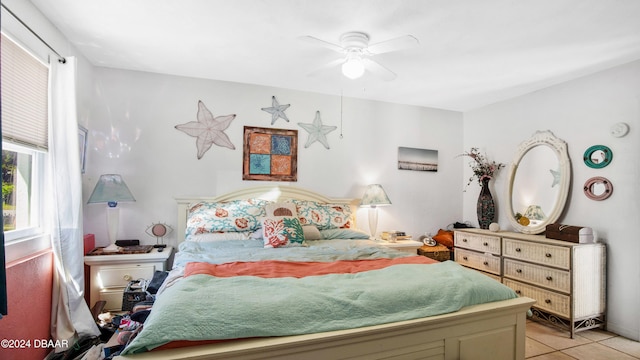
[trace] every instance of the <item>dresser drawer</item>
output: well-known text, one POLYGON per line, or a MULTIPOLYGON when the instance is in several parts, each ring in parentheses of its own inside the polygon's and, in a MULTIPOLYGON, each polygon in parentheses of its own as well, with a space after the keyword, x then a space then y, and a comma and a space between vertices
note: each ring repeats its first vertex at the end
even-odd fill
POLYGON ((101 288, 122 287, 126 287, 129 281, 142 278, 145 279, 152 279, 155 270, 162 270, 162 263, 144 263, 146 264, 122 266, 124 265, 114 266, 103 266, 98 269, 97 275, 98 283, 101 288))
POLYGON ((479 253, 462 249, 457 248, 454 253, 455 257, 455 261, 462 265, 498 275, 500 275, 500 257, 495 256, 488 254, 479 253))
POLYGON ((456 231, 454 234, 454 245, 457 247, 461 247, 467 249, 476 250, 482 252, 489 252, 493 254, 500 255, 501 253, 501 248, 500 237, 487 235, 469 233, 456 231))
POLYGON ((545 244, 522 241, 507 238, 503 238, 503 256, 513 258, 519 259, 544 265, 557 267, 569 270, 570 268, 570 248, 545 244))
POLYGON ((536 300, 536 302, 533 306, 560 316, 569 318, 570 314, 570 296, 564 295, 532 286, 508 279, 504 277, 503 284, 504 284, 512 289, 519 295, 528 297, 536 300))
POLYGON ((504 276, 541 286, 566 293, 570 293, 570 275, 569 271, 562 270, 526 263, 511 259, 505 258, 503 264, 503 272, 504 276))

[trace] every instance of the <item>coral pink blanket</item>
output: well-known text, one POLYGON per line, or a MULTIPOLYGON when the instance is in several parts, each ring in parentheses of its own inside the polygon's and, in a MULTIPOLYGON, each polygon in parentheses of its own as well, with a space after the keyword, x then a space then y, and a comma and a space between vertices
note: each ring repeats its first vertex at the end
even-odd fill
POLYGON ((423 256, 413 256, 391 259, 355 260, 342 260, 331 262, 295 262, 289 261, 269 260, 253 262, 235 262, 220 264, 213 264, 202 262, 191 262, 186 265, 184 276, 203 274, 219 277, 248 276, 254 276, 266 278, 293 277, 300 278, 308 276, 312 276, 334 274, 357 273, 367 271, 381 269, 390 266, 400 264, 426 264, 437 263, 437 261, 423 256))

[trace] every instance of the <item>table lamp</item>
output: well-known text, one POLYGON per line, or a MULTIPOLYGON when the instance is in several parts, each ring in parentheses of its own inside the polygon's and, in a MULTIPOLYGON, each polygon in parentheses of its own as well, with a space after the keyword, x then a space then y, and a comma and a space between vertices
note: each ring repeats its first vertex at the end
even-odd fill
POLYGON ((99 179, 87 203, 107 203, 107 223, 108 237, 110 242, 109 246, 104 248, 103 251, 108 252, 114 252, 120 249, 115 243, 119 220, 119 208, 117 208, 118 202, 129 201, 136 201, 120 174, 103 174, 99 179))
POLYGON ((361 206, 369 208, 369 215, 368 213, 369 220, 369 224, 370 232, 371 236, 375 239, 376 235, 376 231, 378 218, 377 206, 387 206, 391 204, 389 199, 383 188, 380 184, 372 184, 368 185, 363 196, 361 200, 361 206))
POLYGON ((540 206, 536 204, 528 206, 528 207, 523 215, 524 216, 535 223, 537 223, 545 219, 547 217, 546 216, 540 206))

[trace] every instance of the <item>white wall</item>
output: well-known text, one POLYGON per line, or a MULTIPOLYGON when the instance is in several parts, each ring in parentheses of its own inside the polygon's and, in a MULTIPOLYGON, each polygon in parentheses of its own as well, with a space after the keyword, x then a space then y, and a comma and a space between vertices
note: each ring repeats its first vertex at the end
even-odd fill
MULTIPOLYGON (((640 62, 635 62, 552 87, 524 96, 464 113, 464 143, 465 149, 475 146, 487 151, 490 159, 509 164, 519 143, 528 138, 537 130, 550 130, 558 137, 567 142, 572 166, 572 185, 565 210, 559 221, 566 224, 592 227, 599 235, 601 242, 607 244, 608 258, 608 287, 607 326, 609 330, 635 340, 640 339, 640 261, 640 243, 635 230, 640 212, 640 192, 638 188, 640 172, 640 79, 640 62), (604 176, 612 182, 614 189, 611 197, 603 201, 592 201, 585 196, 582 188, 585 181, 594 176, 604 176), (582 159, 585 150, 595 144, 607 145, 613 151, 613 159, 610 165, 601 169, 593 169, 586 166, 582 159), (632 128, 627 136, 618 139, 609 134, 610 127, 617 122, 626 122, 632 128)), ((473 188, 464 194, 463 216, 477 225, 475 206, 479 189, 473 188)), ((504 168, 493 183, 493 194, 501 204, 505 201, 507 172, 504 168)), ((499 211, 499 223, 503 229, 508 228, 507 213, 499 211)), ((465 166, 465 174, 470 174, 470 170, 465 166)))
MULTIPOLYGON (((161 221, 175 227, 177 214, 174 196, 213 195, 264 183, 242 180, 243 126, 297 129, 299 136, 298 161, 298 181, 287 184, 305 188, 333 197, 360 197, 368 183, 382 183, 394 205, 380 209, 378 230, 391 229, 404 230, 416 237, 426 231, 434 232, 457 220, 462 212, 462 194, 457 180, 462 176, 462 169, 455 157, 462 147, 462 113, 346 98, 343 103, 343 139, 340 139, 340 97, 242 84, 95 67, 91 108, 82 116, 88 119, 89 139, 86 172, 83 177, 83 195, 87 200, 100 174, 107 173, 121 173, 137 200, 133 203, 121 203, 119 239, 139 239, 143 243, 155 243, 155 239, 145 234, 145 230, 151 223, 161 221), (196 156, 196 140, 173 127, 196 119, 198 100, 202 100, 214 116, 233 114, 238 115, 226 131, 236 150, 214 146, 199 161, 196 156), (439 172, 418 172, 397 169, 397 146, 439 150, 439 172), (312 123, 316 110, 320 111, 324 125, 336 125, 339 129, 328 134, 330 149, 326 149, 318 142, 304 149, 308 133, 296 123, 312 123), (271 127, 271 115, 260 109, 270 106, 274 94, 281 104, 292 104, 285 112, 291 122, 280 119, 271 127)), ((105 204, 87 204, 84 209, 84 231, 96 235, 97 245, 107 245, 105 204)), ((358 215, 358 226, 368 231, 367 210, 361 209, 358 215)), ((167 239, 171 245, 176 237, 174 232, 167 239)))

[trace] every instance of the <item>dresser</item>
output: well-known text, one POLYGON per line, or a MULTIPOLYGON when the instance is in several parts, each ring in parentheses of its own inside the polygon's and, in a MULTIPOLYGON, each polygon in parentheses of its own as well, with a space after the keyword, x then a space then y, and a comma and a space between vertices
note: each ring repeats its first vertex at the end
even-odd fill
POLYGON ((162 252, 155 248, 150 253, 138 254, 89 255, 84 257, 84 263, 88 267, 89 285, 89 306, 91 307, 98 301, 102 300, 107 301, 103 310, 112 311, 120 311, 122 307, 123 293, 128 284, 131 280, 144 279, 151 279, 156 271, 166 271, 170 266, 169 262, 172 254, 172 247, 166 247, 162 252))
POLYGON ((494 232, 478 229, 455 230, 454 238, 455 250, 455 261, 465 266, 478 270, 510 287, 519 295, 535 299, 536 303, 532 309, 534 319, 547 322, 570 331, 572 339, 577 331, 598 327, 604 327, 604 319, 606 288, 606 250, 604 244, 580 244, 546 238, 542 235, 532 235, 509 232, 494 232))

